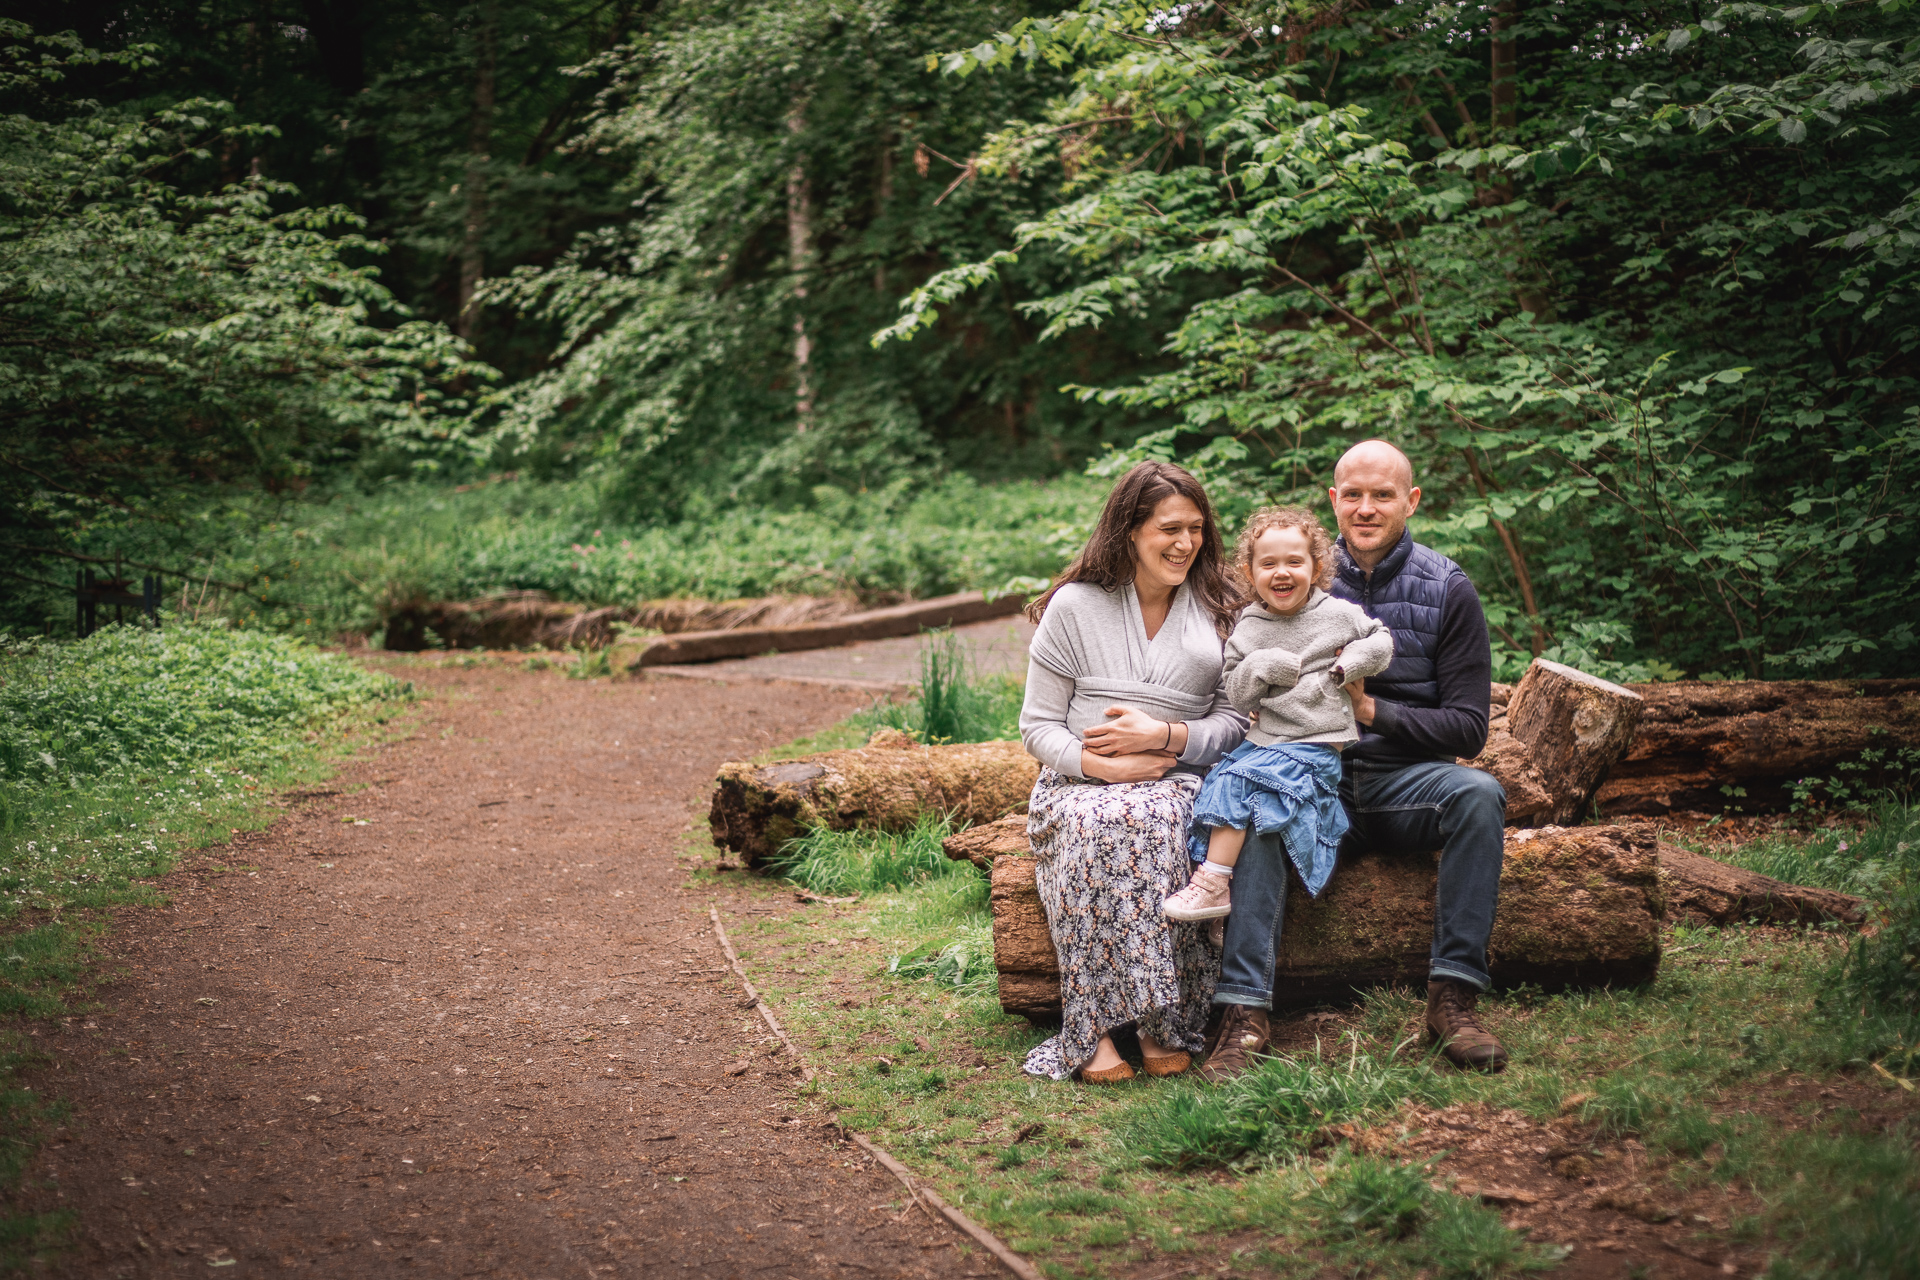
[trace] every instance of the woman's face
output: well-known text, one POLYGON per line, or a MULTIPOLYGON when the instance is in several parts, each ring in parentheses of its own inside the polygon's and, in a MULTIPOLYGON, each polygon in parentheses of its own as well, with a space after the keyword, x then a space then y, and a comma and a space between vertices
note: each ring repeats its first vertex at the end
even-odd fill
POLYGON ((1158 503, 1149 518, 1130 535, 1138 585, 1170 590, 1184 583, 1202 540, 1205 524, 1203 514, 1192 501, 1176 493, 1158 503))

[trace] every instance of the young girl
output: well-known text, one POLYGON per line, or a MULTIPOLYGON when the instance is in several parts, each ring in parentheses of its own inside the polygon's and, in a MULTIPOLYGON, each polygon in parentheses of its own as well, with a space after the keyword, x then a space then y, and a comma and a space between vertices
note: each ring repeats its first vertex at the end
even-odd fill
POLYGON ((1213 1002, 1230 1006, 1203 1075, 1215 1080, 1234 1074, 1266 1043, 1273 966, 1284 903, 1289 856, 1311 895, 1323 889, 1349 822, 1338 800, 1341 749, 1359 740, 1347 684, 1384 672, 1394 655, 1390 630, 1356 606, 1326 594, 1333 575, 1332 543, 1314 515, 1299 508, 1266 508, 1254 514, 1239 541, 1235 559, 1257 598, 1243 610, 1225 648, 1225 691, 1230 701, 1253 721, 1245 742, 1212 769, 1196 802, 1189 837, 1190 856, 1198 865, 1189 884, 1164 902, 1165 915, 1183 922, 1229 917, 1224 933, 1221 977, 1213 1002), (1240 866, 1250 830, 1254 850, 1240 866), (1237 869, 1244 884, 1233 890, 1237 869))

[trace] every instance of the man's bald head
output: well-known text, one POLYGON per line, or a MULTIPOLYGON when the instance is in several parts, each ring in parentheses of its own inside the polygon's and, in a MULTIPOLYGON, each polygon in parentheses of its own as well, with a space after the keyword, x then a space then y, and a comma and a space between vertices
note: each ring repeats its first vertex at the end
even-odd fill
POLYGON ((1400 449, 1383 440, 1366 440, 1351 447, 1337 463, 1330 497, 1347 554, 1361 568, 1369 573, 1400 542, 1409 518, 1418 507, 1421 491, 1414 485, 1411 462, 1400 449))
POLYGON ((1382 468, 1391 468, 1402 490, 1410 490, 1414 487, 1411 461, 1399 448, 1384 440, 1372 439, 1357 443, 1344 453, 1336 464, 1334 472, 1336 490, 1344 473, 1350 470, 1364 470, 1371 471, 1382 468))

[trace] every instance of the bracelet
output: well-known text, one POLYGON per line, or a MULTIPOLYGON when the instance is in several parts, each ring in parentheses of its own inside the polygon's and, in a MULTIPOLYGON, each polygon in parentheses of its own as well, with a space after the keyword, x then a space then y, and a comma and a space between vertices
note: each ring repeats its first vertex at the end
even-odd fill
POLYGON ((1167 734, 1166 741, 1163 745, 1162 750, 1170 750, 1171 738, 1171 731, 1173 726, 1171 722, 1166 722, 1167 728, 1167 734))

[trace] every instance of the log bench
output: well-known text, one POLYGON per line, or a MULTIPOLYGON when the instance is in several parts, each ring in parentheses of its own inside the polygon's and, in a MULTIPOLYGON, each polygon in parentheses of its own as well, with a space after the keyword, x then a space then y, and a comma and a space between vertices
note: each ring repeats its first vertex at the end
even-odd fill
MULTIPOLYGON (((1789 885, 1660 843, 1651 823, 1510 830, 1489 960, 1497 987, 1531 983, 1549 991, 1582 986, 1633 986, 1652 980, 1659 966, 1661 924, 1673 915, 1721 924, 1749 919, 1780 923, 1862 919, 1863 904, 1847 895, 1789 885)), ((1275 1007, 1298 1007, 1345 1001, 1359 987, 1387 984, 1424 986, 1430 953, 1438 854, 1416 856, 1367 855, 1343 861, 1319 899, 1312 899, 1293 876, 1276 970, 1275 1007)), ((943 846, 948 855, 990 868, 992 916, 1001 1005, 1007 1012, 1044 1020, 1059 1017, 1059 966, 1035 883, 1024 817, 1016 815, 951 836, 943 846)))

